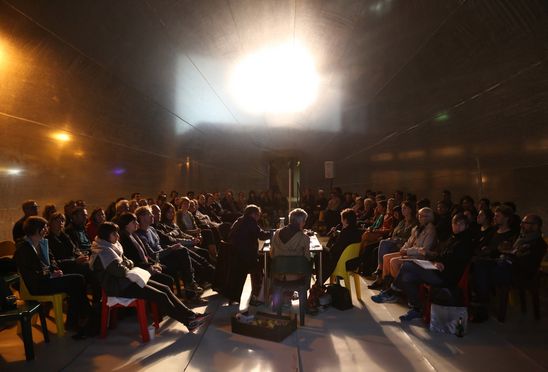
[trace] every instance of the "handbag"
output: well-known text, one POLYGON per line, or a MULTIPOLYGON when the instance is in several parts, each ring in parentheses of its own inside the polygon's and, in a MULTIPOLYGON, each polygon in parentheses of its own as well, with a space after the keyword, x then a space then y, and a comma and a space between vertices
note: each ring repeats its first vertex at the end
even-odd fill
POLYGON ((332 300, 332 306, 339 310, 347 310, 353 307, 350 291, 344 287, 339 284, 339 278, 337 278, 337 282, 335 284, 328 286, 328 292, 331 296, 332 300))

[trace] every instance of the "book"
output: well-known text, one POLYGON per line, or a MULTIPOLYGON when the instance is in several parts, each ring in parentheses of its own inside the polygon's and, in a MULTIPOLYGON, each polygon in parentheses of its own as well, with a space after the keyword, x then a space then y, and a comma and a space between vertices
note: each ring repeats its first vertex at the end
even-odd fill
POLYGON ((413 262, 423 268, 429 270, 439 270, 431 261, 418 259, 403 259, 403 261, 408 261, 413 262))

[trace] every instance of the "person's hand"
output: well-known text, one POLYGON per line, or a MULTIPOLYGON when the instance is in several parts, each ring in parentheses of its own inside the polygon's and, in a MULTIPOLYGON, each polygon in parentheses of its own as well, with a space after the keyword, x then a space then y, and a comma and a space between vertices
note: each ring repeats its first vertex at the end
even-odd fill
POLYGON ((424 256, 426 255, 426 251, 425 248, 418 248, 418 252, 419 254, 424 256))
POLYGON ((169 247, 170 250, 175 250, 180 249, 184 246, 180 243, 177 243, 169 247))
POLYGON ((51 278, 58 278, 63 276, 63 274, 62 270, 57 269, 59 270, 54 270, 51 274, 51 278))
POLYGON ((444 266, 443 263, 437 262, 435 262, 434 265, 439 271, 443 271, 444 270, 444 266))
POLYGON ((201 239, 199 238, 193 238, 193 240, 192 240, 194 245, 200 245, 201 241, 201 239))
POLYGON ((84 263, 89 261, 89 256, 88 256, 84 254, 79 256, 76 259, 76 261, 80 263, 84 263))
POLYGON ((400 250, 400 254, 403 256, 407 255, 407 249, 405 248, 401 248, 400 250))

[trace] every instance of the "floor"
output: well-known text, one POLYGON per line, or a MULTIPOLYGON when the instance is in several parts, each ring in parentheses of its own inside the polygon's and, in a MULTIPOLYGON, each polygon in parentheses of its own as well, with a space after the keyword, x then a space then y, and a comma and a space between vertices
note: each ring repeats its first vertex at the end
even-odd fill
MULTIPOLYGON (((403 304, 375 304, 369 299, 373 292, 367 289, 362 277, 362 303, 353 297, 354 308, 345 312, 330 308, 314 317, 306 316, 306 326, 300 328, 281 343, 260 340, 231 333, 230 316, 238 311, 238 306, 227 306, 221 297, 210 291, 205 293, 209 300, 208 306, 196 309, 213 313, 213 321, 195 334, 188 334, 184 325, 165 319, 156 338, 147 344, 140 343, 138 326, 135 317, 129 317, 120 321, 117 329, 110 331, 106 339, 93 339, 76 342, 69 337, 56 338, 54 323, 47 321, 52 334, 50 344, 44 344, 39 327, 33 330, 36 360, 25 362, 21 341, 14 326, 0 332, 0 371, 27 371, 38 368, 40 372, 53 371, 244 371, 335 371, 351 368, 355 371, 454 371, 458 370, 477 371, 491 368, 500 371, 537 371, 548 370, 547 337, 548 323, 545 317, 539 322, 533 320, 531 313, 523 315, 514 308, 510 310, 507 322, 503 325, 492 319, 480 325, 473 324, 464 338, 430 332, 420 321, 407 325, 400 324, 398 317, 407 310, 403 304)), ((248 302, 244 295, 242 304, 248 302)), ((251 288, 248 280, 246 291, 251 288)), ((297 312, 296 301, 293 310, 297 312)))

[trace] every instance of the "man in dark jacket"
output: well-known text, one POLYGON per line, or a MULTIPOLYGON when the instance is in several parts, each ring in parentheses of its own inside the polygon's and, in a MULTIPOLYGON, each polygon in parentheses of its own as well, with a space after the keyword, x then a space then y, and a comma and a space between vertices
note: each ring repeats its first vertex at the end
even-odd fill
MULTIPOLYGON (((322 270, 323 278, 320 278, 319 283, 323 284, 332 274, 337 264, 339 259, 347 246, 356 243, 360 243, 363 232, 357 225, 357 217, 355 211, 349 208, 344 210, 340 214, 342 228, 339 234, 328 244, 326 248, 322 253, 323 266, 322 270)), ((315 258, 315 267, 319 267, 319 254, 315 258)))
POLYGON ((394 302, 390 300, 395 296, 395 289, 400 288, 406 295, 411 308, 408 313, 400 317, 401 321, 408 321, 422 317, 422 305, 419 299, 419 286, 422 284, 428 284, 436 287, 449 288, 453 288, 457 285, 465 270, 472 256, 474 242, 472 234, 469 228, 469 222, 467 218, 464 214, 457 214, 452 219, 452 230, 453 234, 439 253, 432 255, 426 254, 425 258, 431 261, 436 268, 426 269, 413 262, 405 262, 400 271, 391 289, 376 296, 375 302, 394 302))
POLYGON ((259 294, 262 282, 262 269, 259 264, 258 255, 258 240, 265 240, 270 237, 270 233, 261 229, 258 224, 261 214, 261 210, 258 206, 250 204, 244 209, 244 215, 236 220, 232 226, 229 236, 229 241, 234 249, 233 264, 231 268, 228 296, 230 301, 239 302, 248 273, 252 275, 252 295, 251 302, 256 302, 259 294))
POLYGON ((12 233, 14 242, 17 242, 18 239, 22 238, 26 235, 23 230, 23 225, 26 219, 31 216, 38 216, 38 204, 33 200, 27 200, 22 204, 22 208, 24 216, 15 223, 13 227, 12 233))

